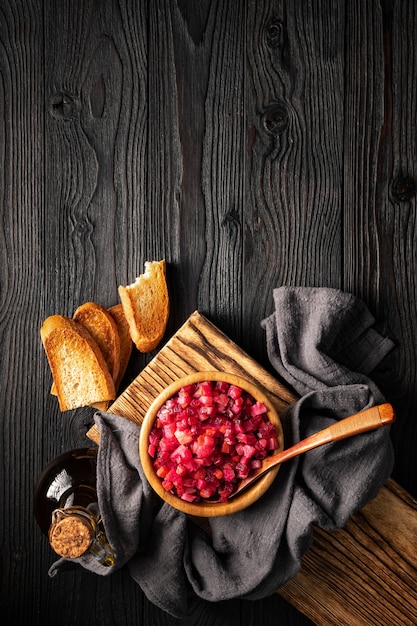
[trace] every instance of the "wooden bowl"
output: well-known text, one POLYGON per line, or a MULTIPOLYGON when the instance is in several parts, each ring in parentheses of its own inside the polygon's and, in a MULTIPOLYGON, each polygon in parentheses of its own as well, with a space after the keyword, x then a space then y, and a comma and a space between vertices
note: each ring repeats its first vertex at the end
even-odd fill
POLYGON ((279 467, 272 469, 239 495, 224 503, 213 503, 208 500, 195 503, 187 502, 165 489, 162 485, 161 479, 156 475, 151 458, 148 452, 148 439, 158 411, 167 400, 173 396, 185 385, 206 381, 222 381, 239 386, 248 393, 256 400, 262 402, 266 406, 268 418, 274 425, 277 433, 278 447, 277 452, 283 450, 283 433, 279 415, 269 399, 256 385, 239 376, 223 372, 197 372, 181 378, 171 384, 157 396, 145 415, 141 428, 139 443, 139 453, 144 472, 151 486, 161 498, 175 508, 192 516, 205 517, 214 517, 232 514, 245 508, 252 504, 262 496, 271 485, 277 474, 279 467))

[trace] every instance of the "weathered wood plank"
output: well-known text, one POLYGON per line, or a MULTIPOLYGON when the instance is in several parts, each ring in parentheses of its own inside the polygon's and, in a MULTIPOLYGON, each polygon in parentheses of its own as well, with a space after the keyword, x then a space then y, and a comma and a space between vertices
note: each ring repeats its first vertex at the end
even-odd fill
POLYGON ((242 321, 246 307, 244 279, 245 266, 243 261, 245 229, 245 161, 246 147, 244 105, 245 39, 245 3, 228 2, 212 4, 210 16, 213 21, 213 33, 206 45, 210 45, 210 54, 207 69, 207 90, 202 108, 204 115, 204 128, 202 162, 202 190, 206 215, 205 234, 206 252, 200 280, 197 307, 215 319, 231 338, 240 339, 242 335, 242 321))
MULTIPOLYGON (((47 255, 45 270, 46 315, 58 312, 71 316, 80 303, 92 299, 108 307, 118 301, 117 286, 132 281, 143 269, 143 216, 146 212, 147 142, 147 12, 143 3, 93 3, 51 2, 45 4, 45 40, 49 43, 45 53, 46 95, 46 179, 48 183, 46 202, 47 220, 44 238, 47 255)), ((65 426, 62 444, 65 449, 74 445, 74 425, 54 415, 51 425, 65 426)), ((143 366, 145 359, 135 352, 129 372, 143 366)), ((82 425, 84 411, 74 413, 74 423, 82 425)))
MULTIPOLYGON (((43 289, 44 305, 43 317, 56 312, 71 315, 80 302, 92 299, 109 306, 117 301, 117 284, 133 279, 139 265, 137 249, 142 260, 140 226, 146 203, 147 145, 147 19, 145 3, 45 2, 43 8, 45 19, 44 35, 46 44, 42 52, 45 65, 38 76, 45 76, 45 90, 40 100, 45 106, 45 227, 42 240, 45 252, 43 271, 45 277, 43 289)), ((37 534, 33 554, 41 553, 42 561, 31 581, 41 623, 47 623, 57 614, 66 623, 105 623, 130 624, 136 621, 148 602, 126 571, 117 573, 111 580, 99 579, 79 570, 53 581, 49 580, 46 573, 53 557, 44 539, 37 534)), ((83 410, 60 416, 53 399, 48 396, 49 376, 40 384, 44 389, 43 421, 38 420, 39 435, 46 452, 35 457, 43 464, 62 450, 87 444, 82 432, 83 410)), ((14 612, 14 617, 25 611, 27 623, 32 620, 33 606, 29 594, 14 612)), ((136 354, 133 367, 140 366, 141 358, 136 354)), ((148 612, 159 614, 151 604, 148 612)))
POLYGON ((242 86, 244 3, 218 3, 210 1, 195 3, 185 0, 175 3, 161 2, 150 5, 149 84, 149 151, 152 182, 149 186, 148 217, 148 255, 161 238, 158 252, 171 263, 168 279, 177 299, 170 322, 170 329, 175 331, 195 308, 222 318, 227 329, 239 335, 242 312, 241 276, 242 235, 240 225, 243 201, 241 181, 243 177, 242 86))
MULTIPOLYGON (((245 306, 252 311, 254 319, 261 319, 272 311, 272 289, 283 284, 340 287, 342 279, 341 232, 342 217, 343 119, 341 113, 344 103, 344 2, 322 3, 290 3, 249 0, 248 5, 247 28, 247 62, 245 95, 248 121, 247 146, 244 275, 245 306)), ((263 362, 261 329, 256 329, 250 316, 244 319, 243 346, 263 362)))
POLYGON ((134 216, 140 214, 137 204, 144 205, 144 194, 146 103, 147 87, 143 43, 146 39, 146 16, 139 6, 136 15, 122 13, 111 3, 103 3, 99 8, 94 2, 60 3, 50 2, 44 7, 48 17, 45 36, 48 43, 46 66, 48 104, 47 129, 47 176, 49 181, 47 203, 49 229, 46 242, 51 264, 47 269, 51 278, 50 308, 55 312, 57 304, 65 297, 67 309, 62 312, 71 315, 78 304, 93 297, 106 306, 116 302, 118 281, 127 281, 126 269, 131 258, 135 258, 128 235, 134 216), (125 31, 134 16, 134 31, 125 31))
POLYGON ((0 436, 1 446, 0 455, 1 477, 0 486, 1 606, 16 616, 23 597, 30 598, 32 593, 32 578, 36 575, 39 559, 26 558, 30 546, 36 546, 37 535, 29 511, 33 475, 38 469, 37 451, 42 439, 39 423, 43 410, 43 369, 38 365, 42 356, 36 332, 43 305, 42 293, 38 286, 43 269, 44 252, 42 242, 45 215, 44 210, 45 184, 43 165, 44 120, 42 107, 43 91, 42 67, 43 57, 43 23, 38 4, 30 1, 25 4, 4 2, 0 8, 0 345, 0 436))
POLYGON ((312 619, 319 626, 391 626, 395 624, 414 626, 417 621, 417 592, 415 584, 417 573, 417 501, 412 498, 391 479, 375 498, 349 520, 344 528, 330 533, 315 529, 313 547, 304 556, 302 570, 279 593, 312 619))
POLYGON ((416 494, 417 478, 414 459, 417 442, 417 427, 414 417, 417 395, 416 308, 417 297, 415 280, 416 264, 416 133, 415 81, 417 58, 414 33, 417 27, 417 15, 415 2, 352 2, 346 14, 346 34, 351 44, 346 49, 346 106, 345 123, 344 224, 345 288, 356 293, 366 301, 397 344, 397 348, 386 361, 377 381, 396 407, 397 420, 392 430, 393 441, 397 452, 394 476, 409 492, 416 494))

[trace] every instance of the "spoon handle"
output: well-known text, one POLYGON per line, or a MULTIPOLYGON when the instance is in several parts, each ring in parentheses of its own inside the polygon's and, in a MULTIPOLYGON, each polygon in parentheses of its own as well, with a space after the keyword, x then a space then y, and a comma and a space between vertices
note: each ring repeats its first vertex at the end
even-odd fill
POLYGON ((351 436, 369 431, 394 422, 394 412, 393 407, 388 403, 386 403, 369 408, 345 418, 318 432, 306 438, 287 449, 272 456, 267 457, 263 460, 262 465, 259 469, 253 470, 251 474, 247 479, 243 479, 234 495, 242 490, 254 480, 258 478, 271 468, 321 445, 347 438, 351 436))
POLYGON ((268 457, 265 461, 269 461, 273 465, 273 461, 281 463, 310 450, 324 444, 341 440, 351 436, 369 431, 390 423, 394 421, 394 411, 391 405, 387 403, 369 408, 343 419, 297 443, 291 447, 274 456, 268 457))

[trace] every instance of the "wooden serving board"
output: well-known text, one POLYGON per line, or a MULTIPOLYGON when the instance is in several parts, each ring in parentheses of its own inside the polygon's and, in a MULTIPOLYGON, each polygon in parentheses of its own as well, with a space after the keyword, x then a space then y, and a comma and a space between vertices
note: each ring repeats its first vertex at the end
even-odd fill
MULTIPOLYGON (((170 383, 185 375, 200 371, 227 371, 241 376, 261 387, 268 395, 279 413, 295 400, 295 396, 200 313, 196 310, 111 406, 108 411, 125 417, 140 425, 150 405, 157 395, 170 383)), ((97 427, 93 426, 88 433, 89 438, 98 443, 99 435, 97 427)))
MULTIPOLYGON (((376 497, 350 519, 344 528, 331 532, 315 529, 313 544, 304 556, 301 571, 289 582, 277 592, 319 626, 394 626, 416 626, 417 619, 417 502, 394 481, 390 479, 376 497)), ((195 371, 228 371, 245 377, 263 388, 280 413, 297 398, 201 314, 196 310, 138 376, 112 405, 108 412, 121 415, 139 424, 153 400, 167 385, 177 378, 195 371)), ((99 444, 99 431, 94 425, 88 433, 89 438, 99 444)))

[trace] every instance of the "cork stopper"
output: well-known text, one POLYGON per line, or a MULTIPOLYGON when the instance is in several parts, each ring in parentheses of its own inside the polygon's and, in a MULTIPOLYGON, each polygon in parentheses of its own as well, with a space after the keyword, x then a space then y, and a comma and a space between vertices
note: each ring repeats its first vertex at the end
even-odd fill
POLYGON ((70 515, 54 522, 50 527, 49 536, 50 545, 55 552, 62 557, 70 559, 82 556, 88 549, 91 543, 93 536, 93 530, 87 519, 84 519, 75 515, 70 515))

